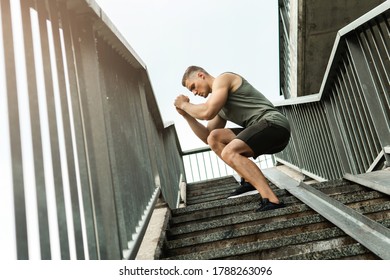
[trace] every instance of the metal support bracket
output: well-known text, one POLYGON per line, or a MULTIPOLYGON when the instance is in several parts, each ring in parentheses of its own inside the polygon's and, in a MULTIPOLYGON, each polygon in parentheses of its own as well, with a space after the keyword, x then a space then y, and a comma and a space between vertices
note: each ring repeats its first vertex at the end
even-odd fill
POLYGON ((353 175, 348 173, 344 175, 344 178, 351 181, 365 186, 383 193, 390 195, 390 171, 384 170, 379 170, 381 171, 376 171, 357 175, 353 175))

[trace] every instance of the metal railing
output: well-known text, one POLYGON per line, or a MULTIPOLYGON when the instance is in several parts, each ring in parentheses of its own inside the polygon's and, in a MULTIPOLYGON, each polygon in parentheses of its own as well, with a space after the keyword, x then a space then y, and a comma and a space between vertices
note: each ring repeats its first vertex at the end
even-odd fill
POLYGON ((385 164, 390 165, 390 156, 387 152, 390 144, 390 36, 389 20, 390 16, 390 1, 387 1, 339 31, 332 52, 321 88, 320 92, 316 95, 286 100, 276 105, 288 117, 292 125, 292 139, 288 147, 276 156, 276 161, 289 165, 316 179, 321 180, 340 178, 346 173, 358 174, 380 168, 385 164))
POLYGON ((0 171, 1 177, 0 198, 1 212, 0 259, 111 259, 134 258, 155 202, 161 193, 171 208, 177 207, 179 182, 185 172, 174 126, 164 126, 152 89, 145 65, 116 30, 95 2, 91 0, 58 1, 32 0, 0 0, 0 171))
POLYGON ((290 0, 279 0, 279 34, 281 34, 279 44, 279 53, 280 63, 279 61, 280 69, 280 95, 284 96, 284 98, 291 98, 291 84, 290 80, 291 76, 291 63, 290 58, 291 54, 290 49, 291 42, 290 35, 290 14, 291 16, 290 7, 290 0))
MULTIPOLYGON (((236 175, 237 173, 224 162, 208 147, 201 148, 182 152, 186 178, 186 182, 190 183, 213 179, 231 175, 236 175)), ((274 166, 275 163, 272 155, 261 155, 255 160, 253 160, 259 168, 268 168, 274 166)))

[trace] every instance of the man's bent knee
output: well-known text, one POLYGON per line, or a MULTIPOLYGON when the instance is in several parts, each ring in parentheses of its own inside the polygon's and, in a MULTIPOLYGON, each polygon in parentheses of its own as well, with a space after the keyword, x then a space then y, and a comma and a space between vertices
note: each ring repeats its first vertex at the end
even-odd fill
POLYGON ((211 149, 213 150, 220 144, 218 135, 218 131, 216 130, 212 130, 209 134, 207 138, 207 142, 211 149))
POLYGON ((207 142, 211 147, 211 145, 220 144, 226 144, 230 142, 235 136, 230 130, 226 129, 215 129, 210 132, 208 138, 207 137, 207 142))
POLYGON ((235 152, 235 149, 228 145, 222 150, 221 155, 221 157, 224 161, 230 165, 234 163, 235 159, 234 161, 235 156, 239 155, 238 154, 236 150, 235 152))
POLYGON ((241 140, 239 140, 238 139, 233 141, 226 146, 221 153, 221 156, 225 161, 232 162, 236 159, 233 158, 238 155, 242 156, 249 157, 253 156, 253 152, 249 146, 244 142, 241 140))

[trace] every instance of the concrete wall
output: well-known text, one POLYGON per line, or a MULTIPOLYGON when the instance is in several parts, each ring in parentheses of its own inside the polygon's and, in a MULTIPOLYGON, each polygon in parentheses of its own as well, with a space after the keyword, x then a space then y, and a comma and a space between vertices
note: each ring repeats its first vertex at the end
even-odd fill
POLYGON ((307 95, 318 93, 320 88, 325 71, 337 32, 342 28, 351 22, 385 1, 383 0, 372 0, 368 1, 354 0, 335 0, 331 1, 315 0, 300 0, 296 1, 292 0, 290 3, 291 7, 290 30, 290 59, 292 70, 290 79, 291 83, 291 97, 307 95))

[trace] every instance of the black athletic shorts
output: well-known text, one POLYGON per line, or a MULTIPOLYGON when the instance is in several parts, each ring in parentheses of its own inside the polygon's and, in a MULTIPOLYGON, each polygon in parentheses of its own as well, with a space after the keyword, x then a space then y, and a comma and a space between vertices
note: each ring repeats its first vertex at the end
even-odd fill
POLYGON ((236 138, 243 141, 253 150, 254 154, 253 158, 257 158, 259 155, 268 154, 272 154, 277 153, 281 151, 286 147, 289 142, 290 136, 290 131, 284 127, 280 126, 269 121, 264 118, 257 123, 246 128, 231 128, 232 132, 236 134, 236 138))

